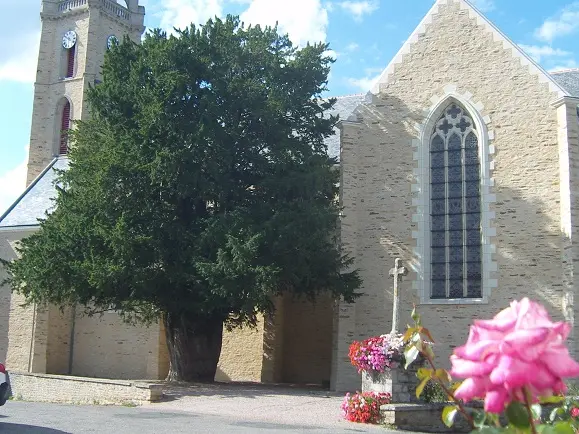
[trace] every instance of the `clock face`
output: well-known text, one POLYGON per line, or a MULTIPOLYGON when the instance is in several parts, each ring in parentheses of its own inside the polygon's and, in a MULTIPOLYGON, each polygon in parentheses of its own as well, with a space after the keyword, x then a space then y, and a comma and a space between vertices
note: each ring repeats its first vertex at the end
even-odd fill
POLYGON ((110 35, 107 39, 107 48, 110 49, 113 45, 117 45, 118 43, 119 42, 117 37, 113 35, 110 35))
POLYGON ((72 48, 75 44, 77 39, 77 35, 74 31, 70 30, 65 33, 62 40, 63 48, 68 49, 72 48))

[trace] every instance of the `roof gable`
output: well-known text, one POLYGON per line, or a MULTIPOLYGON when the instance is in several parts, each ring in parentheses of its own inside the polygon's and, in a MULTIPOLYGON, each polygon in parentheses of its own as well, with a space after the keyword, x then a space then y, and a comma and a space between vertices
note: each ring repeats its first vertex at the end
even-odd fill
POLYGON ((470 18, 476 20, 477 24, 484 27, 484 29, 492 34, 495 41, 501 41, 505 50, 511 50, 513 57, 518 58, 523 66, 528 66, 529 73, 538 76, 540 82, 548 83, 551 91, 556 92, 561 97, 569 95, 568 91, 561 86, 556 80, 539 65, 516 44, 511 40, 484 16, 476 7, 471 4, 469 0, 437 0, 429 11, 382 73, 371 90, 371 92, 375 94, 379 93, 381 85, 388 83, 390 76, 394 71, 396 65, 402 63, 404 55, 410 53, 411 47, 418 39, 429 31, 434 16, 439 13, 440 6, 445 4, 458 3, 462 9, 468 10, 470 18))
POLYGON ((54 169, 64 170, 68 168, 68 158, 55 158, 37 177, 25 190, 9 209, 0 217, 0 229, 24 227, 34 227, 39 225, 38 219, 44 218, 46 212, 50 212, 53 204, 53 199, 56 198, 56 189, 55 182, 57 174, 54 169))
MULTIPOLYGON (((336 102, 333 108, 325 113, 326 116, 332 115, 336 116, 339 115, 340 121, 346 120, 351 116, 358 105, 364 102, 365 98, 365 94, 355 94, 337 97, 336 98, 336 102)), ((327 147, 328 156, 339 160, 340 156, 340 133, 337 125, 334 129, 334 134, 323 141, 327 147)))

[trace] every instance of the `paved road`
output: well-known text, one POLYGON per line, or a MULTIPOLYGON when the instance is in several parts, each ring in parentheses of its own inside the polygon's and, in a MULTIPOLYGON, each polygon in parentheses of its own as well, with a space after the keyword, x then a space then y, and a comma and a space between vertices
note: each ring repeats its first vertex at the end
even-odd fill
POLYGON ((307 422, 301 423, 273 422, 256 418, 245 418, 242 413, 235 416, 228 414, 223 416, 192 411, 177 411, 169 409, 146 407, 80 406, 37 403, 17 401, 10 401, 0 409, 0 433, 21 434, 101 433, 106 434, 128 434, 229 433, 309 433, 313 434, 324 433, 340 434, 369 433, 390 434, 387 430, 376 426, 360 425, 343 422, 338 425, 335 421, 327 424, 319 422, 315 424, 307 422))

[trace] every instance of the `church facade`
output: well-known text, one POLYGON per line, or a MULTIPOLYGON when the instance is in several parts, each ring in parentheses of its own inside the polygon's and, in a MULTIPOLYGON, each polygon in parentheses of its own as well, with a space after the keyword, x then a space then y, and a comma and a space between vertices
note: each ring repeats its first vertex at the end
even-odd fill
MULTIPOLYGON (((579 248, 575 239, 579 228, 579 204, 576 193, 579 181, 579 69, 548 74, 466 0, 438 0, 367 95, 339 96, 334 112, 342 118, 335 135, 327 140, 328 152, 340 159, 341 246, 354 257, 363 280, 362 297, 353 305, 322 298, 314 305, 286 297, 276 300, 277 312, 273 317, 262 318, 257 328, 225 333, 217 380, 230 380, 329 384, 333 390, 357 390, 361 379, 346 357, 350 342, 390 331, 392 314, 392 280, 389 271, 398 257, 411 272, 401 282, 401 325, 407 324, 414 303, 436 339, 436 351, 444 363, 453 347, 464 342, 472 319, 491 317, 513 300, 528 296, 546 305, 554 317, 573 322, 579 308, 574 302, 579 248)), ((144 9, 132 0, 124 7, 109 0, 44 0, 41 16, 43 28, 35 94, 27 190, 0 219, 0 256, 13 259, 15 242, 37 229, 37 219, 50 209, 55 168, 66 168, 66 141, 60 132, 69 128, 70 120, 88 117, 83 95, 86 85, 99 79, 98 68, 108 45, 125 34, 138 41, 143 31, 144 9)), ((129 327, 113 311, 100 318, 88 318, 54 308, 21 307, 22 299, 7 288, 0 288, 0 356, 11 370, 117 378, 162 379, 169 368, 162 327, 129 327)), ((573 352, 579 343, 572 338, 573 352)))

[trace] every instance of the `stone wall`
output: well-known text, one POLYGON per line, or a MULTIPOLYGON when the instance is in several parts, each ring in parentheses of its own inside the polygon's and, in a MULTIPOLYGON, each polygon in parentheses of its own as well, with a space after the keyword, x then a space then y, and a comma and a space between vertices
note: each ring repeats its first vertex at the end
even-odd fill
POLYGON ((72 326, 72 322, 74 314, 72 308, 67 308, 62 311, 57 306, 51 306, 48 310, 49 323, 46 352, 46 372, 53 374, 60 374, 64 375, 72 373, 71 357, 72 326))
POLYGON ((329 295, 321 295, 315 303, 286 296, 284 302, 284 320, 282 360, 283 368, 282 381, 290 383, 308 383, 329 386, 331 370, 332 344, 332 333, 333 301, 329 295))
POLYGON ((437 342, 436 351, 443 365, 448 365, 448 356, 454 346, 465 342, 469 325, 474 318, 490 318, 513 299, 528 295, 547 306, 555 318, 561 318, 564 293, 561 289, 561 221, 556 109, 550 104, 557 96, 548 83, 521 63, 521 56, 489 30, 491 26, 473 17, 462 1, 438 2, 438 11, 422 33, 414 35, 410 46, 378 86, 379 93, 358 109, 358 122, 344 122, 342 126, 342 203, 344 207, 341 238, 344 249, 354 255, 364 283, 361 289, 364 294, 355 305, 340 305, 333 384, 338 390, 354 390, 359 387, 360 379, 347 361, 347 344, 353 340, 390 331, 392 296, 392 280, 387 273, 398 256, 414 270, 419 268, 421 258, 418 254, 418 204, 420 160, 422 125, 436 102, 448 95, 477 112, 473 114, 484 121, 484 134, 491 135, 493 149, 489 149, 491 177, 486 201, 491 224, 486 241, 492 252, 486 260, 497 263, 497 272, 490 265, 485 271, 485 281, 499 284, 489 295, 488 302, 444 304, 421 303, 416 272, 409 274, 402 283, 401 324, 408 324, 412 303, 417 303, 425 325, 432 331, 437 342))
POLYGON ((235 329, 231 331, 224 329, 221 354, 215 378, 216 381, 245 381, 258 382, 262 380, 262 376, 264 353, 264 320, 261 314, 258 319, 257 328, 251 328, 245 327, 241 329, 235 329))
MULTIPOLYGON (((23 371, 27 371, 32 361, 28 354, 34 350, 33 333, 33 327, 37 311, 33 306, 22 308, 25 301, 23 297, 17 294, 13 294, 8 286, 2 285, 0 289, 1 302, 0 307, 0 363, 5 363, 9 370, 13 368, 23 371)), ((26 236, 30 235, 34 231, 8 231, 2 230, 0 234, 0 257, 7 260, 14 260, 17 256, 10 243, 16 242, 26 236)), ((0 281, 7 277, 4 267, 0 267, 0 281)))
POLYGON ((104 379, 91 379, 68 376, 59 376, 44 374, 29 374, 12 372, 9 374, 12 396, 17 399, 40 402, 54 402, 80 404, 94 404, 98 405, 113 404, 138 404, 161 400, 163 385, 143 382, 134 382, 104 379))
POLYGON ((160 327, 158 323, 148 327, 142 325, 132 326, 124 323, 118 314, 114 312, 108 312, 101 316, 90 317, 77 315, 75 326, 72 371, 72 375, 91 377, 121 379, 162 379, 166 377, 167 372, 162 372, 158 365, 160 354, 160 327))
POLYGON ((223 346, 216 376, 216 381, 246 381, 329 385, 331 365, 333 302, 330 296, 321 296, 315 304, 302 300, 294 299, 288 294, 275 300, 276 309, 275 314, 264 318, 260 314, 257 329, 243 328, 228 332, 224 330, 223 346))

